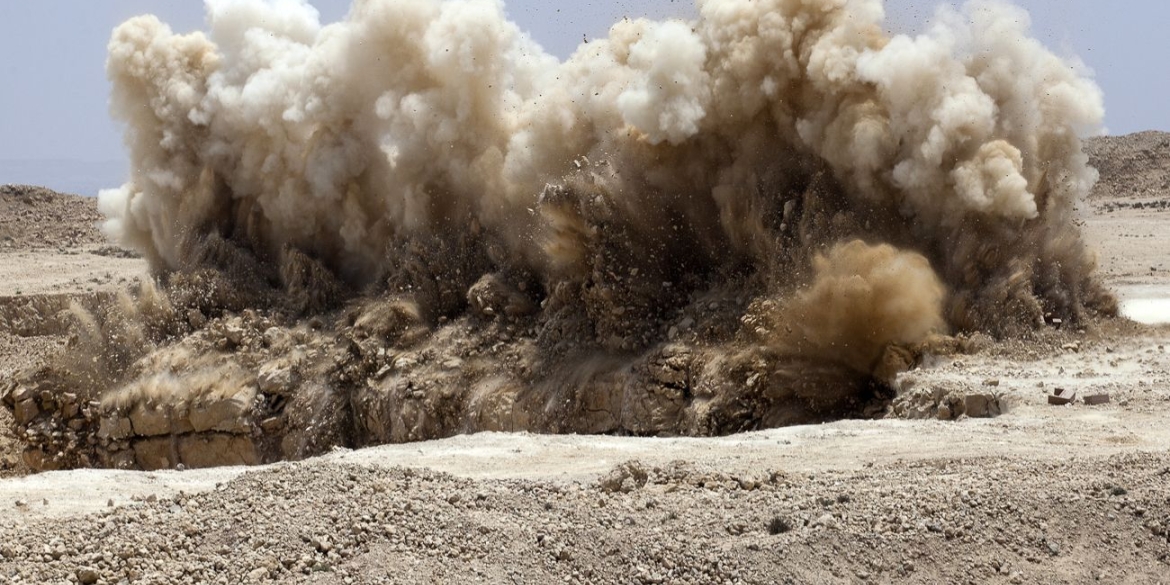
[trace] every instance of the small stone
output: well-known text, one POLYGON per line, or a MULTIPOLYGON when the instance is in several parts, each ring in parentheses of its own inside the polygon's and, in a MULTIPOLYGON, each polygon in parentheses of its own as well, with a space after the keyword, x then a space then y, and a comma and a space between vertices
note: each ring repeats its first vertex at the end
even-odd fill
POLYGON ((328 537, 315 537, 310 541, 313 547, 320 552, 327 553, 333 550, 333 545, 328 537))
POLYGON ((951 419, 953 414, 951 409, 947 404, 939 405, 937 412, 937 419, 945 421, 951 419))
POLYGON ((224 329, 224 336, 232 345, 241 345, 244 340, 245 335, 245 331, 241 326, 234 324, 228 324, 224 329))
POLYGON ((1057 543, 1053 542, 1048 542, 1047 547, 1050 553, 1054 556, 1059 555, 1060 551, 1060 547, 1057 543))
POLYGON ((1001 405, 997 396, 990 394, 982 394, 976 393, 964 396, 964 411, 967 416, 974 418, 988 418, 998 416, 1001 412, 1001 405))
POLYGON ((15 421, 18 426, 23 426, 28 424, 34 420, 39 414, 39 410, 34 399, 29 398, 18 402, 13 410, 13 414, 15 421))
POLYGON ((277 415, 273 417, 270 417, 261 421, 260 426, 265 433, 273 434, 283 428, 283 419, 277 415))
POLYGON ((829 529, 837 528, 837 520, 830 514, 826 513, 818 518, 813 522, 813 526, 820 526, 829 529))
POLYGON ((96 570, 87 567, 85 568, 81 568, 77 570, 76 575, 78 581, 84 585, 92 585, 98 581, 99 576, 96 570))
POLYGON ((207 319, 200 310, 192 308, 187 313, 188 324, 189 323, 193 329, 200 329, 207 323, 207 319))
POLYGON ((635 459, 617 466, 597 481, 602 491, 612 493, 617 492, 628 493, 645 486, 648 480, 648 474, 641 463, 635 459))

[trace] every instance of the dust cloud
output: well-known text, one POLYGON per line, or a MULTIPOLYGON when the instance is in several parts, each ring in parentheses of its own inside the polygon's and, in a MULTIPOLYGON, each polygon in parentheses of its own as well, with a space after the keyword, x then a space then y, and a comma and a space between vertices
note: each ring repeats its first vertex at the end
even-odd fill
MULTIPOLYGON (((919 37, 889 35, 879 0, 699 0, 694 22, 625 19, 562 62, 547 54, 491 0, 357 0, 343 22, 322 26, 313 7, 295 0, 207 1, 208 31, 180 35, 150 15, 117 27, 108 46, 113 114, 125 123, 132 170, 126 185, 100 194, 108 236, 145 254, 164 291, 181 289, 170 313, 191 318, 144 363, 175 370, 202 350, 227 353, 235 381, 240 364, 292 363, 304 388, 325 388, 346 420, 331 427, 341 443, 411 440, 484 429, 701 435, 862 413, 884 389, 890 358, 909 368, 919 347, 941 336, 981 332, 1003 338, 1116 311, 1116 300, 1100 286, 1076 221, 1078 204, 1097 180, 1078 139, 1100 129, 1102 93, 1079 69, 1030 38, 1027 13, 1004 2, 973 1, 959 11, 941 7, 919 37), (293 334, 295 361, 269 344, 199 344, 199 335, 243 321, 293 334)), ((130 374, 141 387, 158 374, 140 366, 130 374)))

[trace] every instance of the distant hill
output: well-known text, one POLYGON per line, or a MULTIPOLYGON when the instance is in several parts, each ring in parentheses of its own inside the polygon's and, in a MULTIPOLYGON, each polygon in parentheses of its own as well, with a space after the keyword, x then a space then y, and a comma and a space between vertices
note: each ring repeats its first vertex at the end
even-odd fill
POLYGON ((1147 131, 1128 135, 1091 138, 1086 141, 1085 148, 1091 164, 1099 170, 1101 177, 1091 196, 1093 198, 1127 198, 1136 199, 1149 198, 1170 192, 1170 132, 1147 131))
POLYGON ((96 198, 64 194, 40 187, 21 185, 0 185, 0 251, 36 248, 53 248, 106 243, 98 227, 102 217, 98 211, 96 198))

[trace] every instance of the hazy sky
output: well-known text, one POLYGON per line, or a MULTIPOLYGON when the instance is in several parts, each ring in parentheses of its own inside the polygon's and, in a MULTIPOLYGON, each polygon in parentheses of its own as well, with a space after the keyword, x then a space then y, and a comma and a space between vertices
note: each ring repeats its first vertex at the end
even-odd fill
MULTIPOLYGON (((154 12, 179 32, 202 28, 203 4, 196 1, 92 0, 0 1, 0 155, 0 160, 56 160, 124 161, 119 128, 110 120, 107 111, 108 85, 104 72, 105 48, 111 29, 124 19, 140 13, 154 12)), ((1116 135, 1146 129, 1170 130, 1170 36, 1163 30, 1170 19, 1170 2, 1163 0, 1136 0, 1116 3, 1097 0, 1019 0, 1031 13, 1036 36, 1060 54, 1076 54, 1093 69, 1106 97, 1108 130, 1116 135)), ((610 24, 623 16, 689 16, 693 9, 687 0, 602 0, 567 2, 552 0, 513 0, 507 4, 509 16, 551 52, 564 58, 585 37, 603 36, 610 24)), ((892 28, 911 32, 931 14, 938 0, 889 0, 887 6, 892 28)), ((324 23, 343 18, 349 0, 315 0, 324 23)))

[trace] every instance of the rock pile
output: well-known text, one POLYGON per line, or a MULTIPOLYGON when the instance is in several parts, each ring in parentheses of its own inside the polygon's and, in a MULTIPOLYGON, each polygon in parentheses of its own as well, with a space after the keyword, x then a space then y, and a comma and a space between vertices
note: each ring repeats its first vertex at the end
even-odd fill
POLYGON ((10 381, 0 389, 0 401, 13 412, 15 429, 18 437, 26 443, 24 458, 27 465, 34 470, 50 470, 81 466, 88 467, 98 463, 91 455, 97 442, 93 429, 99 417, 101 403, 85 400, 73 393, 55 393, 48 391, 40 391, 35 387, 10 381))
POLYGON ((898 397, 892 403, 890 413, 893 417, 909 419, 926 419, 955 420, 963 417, 974 418, 986 418, 998 416, 1007 410, 1007 406, 1000 394, 993 391, 972 389, 967 384, 951 381, 939 381, 919 386, 914 378, 908 376, 901 379, 898 397))

